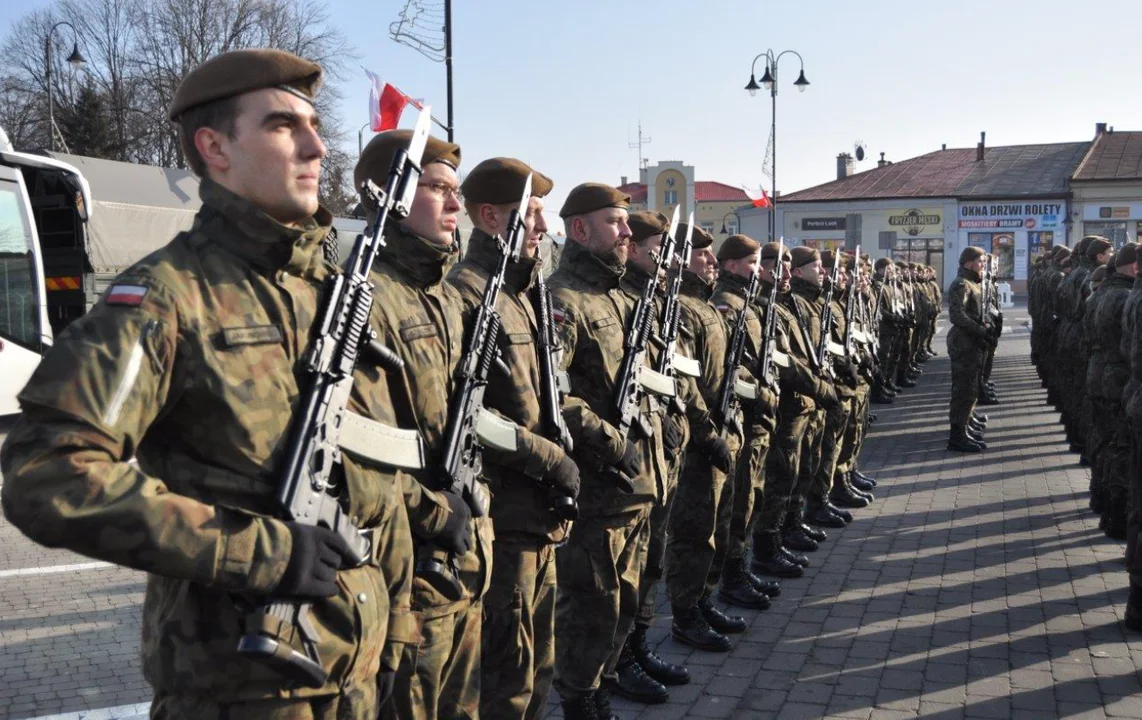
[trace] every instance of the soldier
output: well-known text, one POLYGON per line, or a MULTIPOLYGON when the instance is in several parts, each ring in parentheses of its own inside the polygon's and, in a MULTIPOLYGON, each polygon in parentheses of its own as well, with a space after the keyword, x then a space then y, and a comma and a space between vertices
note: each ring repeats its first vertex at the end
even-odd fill
POLYGON ((892 404, 896 395, 901 389, 892 383, 896 375, 896 356, 893 351, 897 343, 897 337, 903 328, 904 318, 895 281, 895 266, 891 258, 879 258, 875 264, 876 275, 873 281, 873 311, 876 315, 873 321, 878 325, 878 372, 871 402, 879 404, 892 404))
MULTIPOLYGON (((699 605, 707 606, 722 574, 729 540, 735 487, 728 474, 730 467, 719 467, 703 454, 687 452, 671 516, 666 553, 666 582, 673 611, 672 635, 678 641, 701 650, 727 652, 733 647, 727 635, 712 629, 699 605)), ((725 371, 725 354, 732 339, 711 299, 718 272, 717 260, 711 248, 714 238, 700 228, 694 228, 693 245, 688 270, 684 271, 681 301, 684 322, 694 333, 690 344, 694 358, 700 362, 702 373, 697 385, 709 409, 719 406, 725 371)), ((746 411, 773 414, 776 401, 771 391, 763 387, 756 402, 766 404, 767 410, 750 407, 746 411)), ((742 445, 742 433, 732 429, 724 434, 731 455, 736 456, 742 445)), ((770 589, 775 596, 779 589, 774 582, 770 589)))
POLYGON ((581 471, 580 518, 566 544, 557 551, 556 657, 554 686, 560 692, 565 719, 610 717, 609 691, 599 685, 605 676, 608 686, 642 687, 655 694, 657 685, 628 653, 620 659, 639 601, 638 581, 646 561, 651 506, 662 500, 661 489, 667 470, 664 456, 661 403, 644 396, 641 409, 651 433, 634 430, 628 439, 612 424, 619 419, 614 396, 624 353, 624 338, 635 303, 618 287, 624 271, 631 232, 627 219, 630 197, 605 184, 587 183, 574 187, 560 211, 568 236, 558 270, 550 277, 554 315, 558 326, 571 388, 563 412, 575 445, 573 456, 581 471), (633 480, 633 493, 623 493, 609 468, 614 467, 633 480))
POLYGON ((1071 249, 1060 245, 1051 255, 1050 261, 1038 288, 1039 316, 1032 321, 1042 326, 1042 334, 1040 344, 1040 363, 1042 386, 1048 390, 1048 404, 1058 406, 1059 402, 1054 393, 1054 377, 1057 372, 1056 347, 1056 339, 1059 319, 1055 311, 1055 300, 1058 288, 1066 275, 1063 263, 1069 259, 1071 249))
POLYGON ((1123 394, 1130 377, 1130 360, 1123 352, 1123 320, 1128 299, 1135 283, 1138 252, 1138 244, 1126 243, 1115 255, 1112 261, 1115 267, 1115 273, 1103 283, 1101 299, 1094 317, 1092 340, 1100 344, 1103 352, 1101 382, 1097 392, 1092 392, 1095 419, 1105 440, 1103 465, 1103 492, 1107 501, 1102 503, 1102 526, 1108 536, 1121 540, 1128 538, 1128 509, 1134 506, 1131 496, 1130 479, 1130 434, 1122 403, 1123 394))
MULTIPOLYGON (((411 212, 401 223, 385 229, 385 245, 378 254, 370 274, 378 293, 369 325, 380 341, 403 359, 403 368, 383 380, 400 426, 417 428, 424 442, 425 467, 404 477, 405 502, 419 555, 440 547, 456 555, 455 570, 459 599, 452 600, 421 574, 414 579, 412 605, 420 623, 421 643, 405 645, 391 702, 386 705, 384 717, 406 720, 479 716, 482 602, 491 577, 492 527, 488 517, 471 518, 466 503, 451 492, 433 493, 440 483, 439 472, 455 371, 463 351, 464 304, 458 291, 443 280, 459 252, 452 238, 460 205, 456 171, 461 158, 459 146, 429 137, 411 212)), ((358 188, 367 180, 383 185, 395 154, 409 143, 411 131, 399 130, 377 134, 364 149, 353 174, 358 188)), ((377 209, 367 195, 362 198, 369 224, 377 221, 377 209)), ((369 392, 379 392, 377 384, 367 386, 369 392)))
POLYGON ((863 308, 871 306, 871 288, 870 275, 871 265, 866 258, 853 259, 861 263, 859 283, 853 285, 851 281, 845 295, 856 293, 856 306, 853 332, 855 357, 853 358, 859 369, 859 384, 853 400, 853 412, 843 434, 842 443, 834 476, 834 485, 838 475, 842 476, 842 482, 872 498, 872 490, 877 484, 875 479, 863 473, 858 467, 858 460, 867 429, 872 419, 869 410, 869 401, 875 376, 875 347, 865 341, 871 332, 863 308))
POLYGON ((1123 413, 1126 423, 1130 449, 1129 482, 1129 500, 1133 510, 1128 514, 1126 560, 1129 577, 1129 595, 1124 617, 1124 627, 1135 632, 1142 632, 1142 554, 1139 550, 1139 536, 1142 529, 1142 471, 1142 398, 1137 391, 1142 381, 1142 272, 1139 263, 1142 253, 1135 247, 1134 282, 1125 301, 1121 323, 1121 341, 1120 348, 1124 361, 1129 364, 1130 375, 1123 389, 1122 398, 1123 413))
POLYGON ((554 672, 554 621, 556 577, 555 546, 567 538, 571 522, 554 511, 554 495, 577 498, 579 487, 579 469, 559 445, 542 435, 543 418, 540 403, 540 370, 537 344, 538 310, 533 298, 542 264, 538 254, 540 240, 547 229, 542 213, 544 200, 554 183, 515 158, 493 158, 474 166, 461 185, 467 212, 475 225, 464 258, 450 273, 447 280, 458 289, 469 311, 479 306, 490 275, 496 271, 502 254, 497 236, 506 238, 508 219, 518 204, 528 174, 532 175, 532 197, 520 213, 526 233, 520 259, 510 264, 498 304, 505 361, 512 374, 491 373, 486 395, 486 404, 517 425, 517 452, 510 455, 485 449, 483 470, 493 495, 490 514, 495 532, 491 584, 485 597, 482 635, 480 715, 484 720, 538 718, 544 714, 554 672))
MULTIPOLYGON (((727 550, 718 597, 722 601, 734 606, 760 610, 768 608, 774 588, 755 576, 746 566, 745 553, 765 483, 765 464, 776 419, 771 396, 761 395, 759 404, 748 408, 744 424, 744 443, 737 457, 734 472, 733 502, 727 550)), ((738 234, 727 237, 719 250, 720 274, 713 291, 712 301, 730 327, 736 323, 738 313, 747 312, 744 329, 747 334, 746 346, 747 372, 756 378, 757 362, 763 350, 762 321, 753 300, 745 296, 750 276, 758 270, 760 243, 747 236, 738 234)), ((729 623, 710 612, 709 597, 702 606, 704 617, 713 629, 721 633, 744 632, 746 625, 744 619, 732 616, 729 623)), ((801 569, 787 562, 782 566, 789 576, 800 576, 801 569)))
POLYGON ((985 261, 993 270, 985 274, 990 285, 988 289, 989 303, 987 310, 989 323, 992 329, 992 334, 989 340, 980 377, 977 403, 983 406, 1000 404, 994 385, 990 379, 994 362, 995 355, 1002 332, 1003 320, 1003 314, 999 306, 998 285, 994 270, 998 262, 996 256, 989 254, 985 261))
MULTIPOLYGON (((154 692, 150 715, 155 718, 375 718, 380 700, 402 636, 409 637, 407 518, 394 479, 345 457, 343 497, 347 513, 374 540, 372 561, 350 569, 347 542, 332 530, 272 518, 294 403, 327 277, 336 270, 322 261, 322 245, 333 219, 318 203, 318 180, 325 151, 312 101, 323 79, 321 67, 283 51, 260 49, 224 53, 195 68, 180 84, 170 108, 188 164, 201 179, 201 206, 192 229, 126 270, 91 311, 61 334, 20 396, 23 414, 3 446, 3 506, 9 521, 39 542, 148 572, 142 643, 143 672, 154 692), (328 678, 320 688, 302 688, 269 665, 236 652, 249 612, 269 596, 309 602, 318 655, 328 678)), ((293 628, 282 628, 284 644, 301 644, 293 628)))
POLYGON ((973 419, 973 411, 978 391, 978 380, 992 328, 986 322, 986 315, 980 285, 986 253, 982 248, 968 246, 961 254, 959 260, 960 269, 948 292, 950 327, 947 340, 948 351, 952 366, 951 398, 949 411, 950 431, 948 450, 977 453, 986 448, 985 443, 969 434, 972 429, 983 430, 973 419))

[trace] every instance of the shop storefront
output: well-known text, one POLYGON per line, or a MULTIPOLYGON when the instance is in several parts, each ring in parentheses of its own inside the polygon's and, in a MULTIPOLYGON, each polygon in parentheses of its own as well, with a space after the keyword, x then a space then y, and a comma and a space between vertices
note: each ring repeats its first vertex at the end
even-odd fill
POLYGON ((1121 202, 1096 204, 1088 201, 1083 208, 1083 216, 1082 235, 1100 235, 1112 241, 1117 249, 1127 242, 1137 242, 1142 228, 1142 203, 1121 202))
POLYGON ((1015 292, 1024 292, 1030 266, 1053 245, 1065 243, 1063 223, 1067 210, 1066 200, 1030 200, 1022 199, 979 202, 960 202, 958 210, 959 247, 980 246, 998 257, 997 279, 1011 283, 1015 292))

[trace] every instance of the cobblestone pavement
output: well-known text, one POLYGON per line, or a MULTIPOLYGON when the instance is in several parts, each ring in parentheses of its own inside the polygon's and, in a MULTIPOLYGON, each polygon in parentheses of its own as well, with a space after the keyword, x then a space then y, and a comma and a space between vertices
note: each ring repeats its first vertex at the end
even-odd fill
MULTIPOLYGON (((862 457, 862 469, 880 479, 876 502, 845 529, 831 533, 803 579, 783 582, 783 593, 767 612, 745 612, 752 625, 727 655, 692 651, 669 638, 669 606, 664 606, 650 636, 664 658, 690 666, 693 683, 672 689, 669 704, 650 707, 615 701, 622 719, 704 717, 763 718, 986 718, 1117 717, 1142 718, 1142 636, 1125 636, 1121 624, 1128 583, 1122 567, 1123 545, 1104 538, 1087 506, 1088 473, 1069 452, 1028 360, 1029 338, 1024 313, 1012 312, 993 375, 1005 404, 990 411, 989 450, 978 456, 945 452, 949 374, 942 334, 918 387, 903 394, 895 405, 876 407, 879 417, 862 457)), ((138 620, 144 582, 138 573, 101 565, 73 554, 36 548, 0 519, 0 716, 18 718, 53 716, 69 720, 138 716, 150 694, 138 671, 138 620), (80 567, 49 573, 29 569, 71 565, 80 567)))

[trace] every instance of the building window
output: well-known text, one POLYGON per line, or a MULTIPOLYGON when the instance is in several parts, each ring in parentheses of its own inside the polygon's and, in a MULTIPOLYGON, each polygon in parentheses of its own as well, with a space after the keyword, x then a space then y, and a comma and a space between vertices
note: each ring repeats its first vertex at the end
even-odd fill
POLYGON ((714 232, 714 224, 711 222, 700 222, 700 228, 704 231, 712 235, 714 232))
POLYGON ((675 190, 665 190, 664 193, 664 205, 678 205, 678 192, 675 190))
POLYGON ((1104 237, 1112 242, 1116 249, 1121 248, 1129 239, 1127 235, 1127 229, 1128 225, 1126 221, 1119 222, 1083 222, 1084 235, 1098 235, 1104 237))

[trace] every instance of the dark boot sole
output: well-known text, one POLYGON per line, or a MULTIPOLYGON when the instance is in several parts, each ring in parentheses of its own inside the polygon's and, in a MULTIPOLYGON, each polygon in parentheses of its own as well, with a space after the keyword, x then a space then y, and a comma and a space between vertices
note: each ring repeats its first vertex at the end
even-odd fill
POLYGON ((726 644, 714 643, 699 643, 686 638, 676 631, 672 629, 672 638, 677 642, 702 651, 723 653, 728 652, 733 649, 733 643, 726 638, 726 644))

